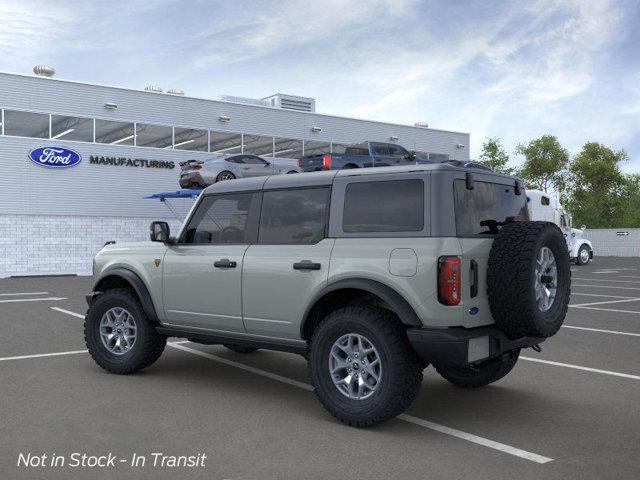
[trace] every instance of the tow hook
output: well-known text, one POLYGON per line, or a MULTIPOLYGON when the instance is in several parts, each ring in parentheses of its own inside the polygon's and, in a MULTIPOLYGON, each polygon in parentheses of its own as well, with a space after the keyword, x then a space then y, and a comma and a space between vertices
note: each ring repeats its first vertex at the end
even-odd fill
POLYGON ((529 348, 531 348, 535 351, 539 353, 540 351, 541 353, 541 349, 540 345, 533 345, 529 348))

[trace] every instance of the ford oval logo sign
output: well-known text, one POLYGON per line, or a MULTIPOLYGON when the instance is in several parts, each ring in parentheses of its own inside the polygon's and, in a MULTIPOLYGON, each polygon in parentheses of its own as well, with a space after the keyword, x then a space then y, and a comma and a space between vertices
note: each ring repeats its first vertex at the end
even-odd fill
POLYGON ((80 154, 70 149, 62 147, 53 147, 49 146, 34 149, 29 152, 29 159, 36 164, 47 167, 60 168, 72 167, 81 162, 82 158, 80 154))

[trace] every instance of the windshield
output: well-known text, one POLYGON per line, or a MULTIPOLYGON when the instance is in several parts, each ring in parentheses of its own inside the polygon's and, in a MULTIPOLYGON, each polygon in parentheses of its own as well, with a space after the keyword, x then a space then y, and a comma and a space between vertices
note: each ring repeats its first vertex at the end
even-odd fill
POLYGON ((465 180, 460 179, 454 181, 454 189, 456 224, 457 235, 462 237, 467 236, 486 235, 497 234, 500 227, 511 217, 521 217, 524 221, 529 219, 528 211, 526 207, 526 196, 523 191, 521 195, 516 195, 514 186, 476 181, 472 190, 467 189, 465 180))

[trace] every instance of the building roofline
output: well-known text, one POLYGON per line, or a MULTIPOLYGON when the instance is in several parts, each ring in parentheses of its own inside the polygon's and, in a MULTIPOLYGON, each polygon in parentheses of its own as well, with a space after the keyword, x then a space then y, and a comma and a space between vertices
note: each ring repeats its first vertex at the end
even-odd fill
POLYGON ((124 87, 78 81, 59 78, 51 78, 12 72, 0 71, 0 75, 8 75, 43 81, 60 82, 97 87, 133 92, 150 95, 159 95, 181 99, 187 98, 214 103, 249 106, 247 107, 258 108, 289 112, 302 115, 312 115, 322 117, 334 118, 392 126, 410 128, 419 131, 429 131, 458 134, 470 136, 470 132, 465 132, 453 130, 420 127, 413 125, 372 120, 361 118, 314 112, 303 112, 264 105, 259 105, 245 104, 236 102, 184 95, 174 95, 161 92, 156 92, 124 87))

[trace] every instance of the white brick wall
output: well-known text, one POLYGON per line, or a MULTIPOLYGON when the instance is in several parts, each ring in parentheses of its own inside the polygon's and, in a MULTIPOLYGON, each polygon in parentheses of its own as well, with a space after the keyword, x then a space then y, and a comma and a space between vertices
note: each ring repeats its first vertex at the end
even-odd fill
POLYGON ((595 256, 640 257, 640 228, 620 228, 616 229, 586 229, 584 237, 592 242, 595 256), (624 232, 628 232, 628 235, 618 235, 624 232))
MULTIPOLYGON (((92 273, 92 258, 102 247, 106 241, 113 240, 118 242, 135 241, 144 241, 149 239, 149 225, 151 220, 163 220, 159 218, 121 217, 57 216, 25 215, 0 215, 0 278, 18 275, 36 275, 71 274, 88 275, 92 273)), ((170 225, 173 233, 177 233, 181 223, 174 218, 164 218, 170 225)))

